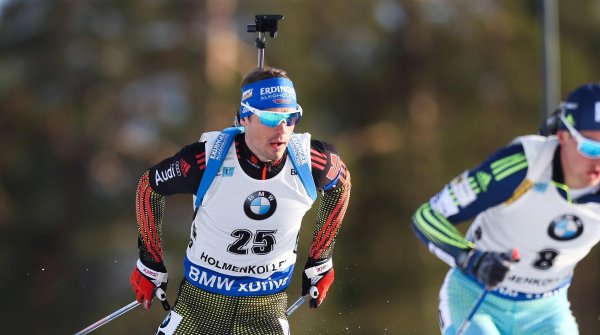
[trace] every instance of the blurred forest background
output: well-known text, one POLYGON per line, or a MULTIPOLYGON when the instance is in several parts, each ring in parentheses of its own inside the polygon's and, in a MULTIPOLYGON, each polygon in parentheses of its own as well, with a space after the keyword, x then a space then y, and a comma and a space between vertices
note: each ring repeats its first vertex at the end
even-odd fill
MULTIPOLYGON (((293 80, 306 116, 296 129, 335 144, 352 172, 353 196, 337 243, 335 257, 336 281, 325 303, 316 311, 303 306, 290 318, 293 334, 437 334, 437 294, 447 267, 416 240, 409 225, 412 212, 456 175, 473 166, 517 135, 536 132, 542 116, 542 51, 540 1, 460 0, 378 0, 284 1, 268 0, 140 1, 114 0, 82 1, 0 0, 0 294, 1 334, 72 334, 134 300, 128 279, 137 257, 134 193, 139 176, 152 165, 198 139, 202 132, 228 127, 239 104, 239 81, 256 63, 255 34, 246 33, 246 25, 254 22, 254 14, 284 14, 277 39, 267 39, 266 64, 285 68, 293 80)), ((559 3, 561 97, 579 84, 600 79, 600 2, 596 0, 572 0, 559 3)), ((596 247, 578 268, 570 296, 583 334, 600 334, 600 258, 596 247)), ((176 296, 192 213, 191 197, 175 196, 167 200, 164 243, 171 280, 168 293, 172 301, 176 296)), ((166 313, 156 304, 148 313, 139 307, 99 329, 93 334, 153 334, 166 313)), ((315 209, 304 219, 298 263, 303 265, 314 225, 315 209)), ((300 295, 300 277, 298 268, 289 292, 290 303, 300 295)))

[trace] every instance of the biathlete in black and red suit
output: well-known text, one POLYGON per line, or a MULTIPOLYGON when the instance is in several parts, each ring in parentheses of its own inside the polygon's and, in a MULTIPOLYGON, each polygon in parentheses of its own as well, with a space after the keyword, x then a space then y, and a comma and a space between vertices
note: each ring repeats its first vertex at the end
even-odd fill
POLYGON ((332 257, 336 238, 349 202, 351 183, 348 169, 331 144, 312 139, 308 133, 294 134, 293 130, 302 113, 291 81, 283 70, 268 68, 256 68, 242 81, 242 99, 239 120, 244 129, 228 135, 223 132, 206 133, 200 142, 191 144, 147 170, 140 179, 136 194, 139 258, 131 277, 131 282, 138 301, 149 309, 156 287, 166 288, 167 276, 161 239, 165 197, 175 194, 190 194, 198 196, 184 264, 184 277, 174 306, 159 328, 158 334, 289 334, 289 327, 285 313, 288 304, 285 289, 289 286, 296 259, 296 250, 302 217, 312 205, 318 192, 322 194, 308 259, 302 273, 303 279, 302 296, 316 289, 318 296, 310 300, 310 306, 316 309, 322 302, 334 278, 332 257), (207 176, 208 165, 220 163, 217 174, 207 176), (204 178, 214 178, 203 192, 198 191, 204 178), (228 148, 223 139, 233 136, 232 143, 228 148), (207 162, 207 157, 221 159, 207 162))

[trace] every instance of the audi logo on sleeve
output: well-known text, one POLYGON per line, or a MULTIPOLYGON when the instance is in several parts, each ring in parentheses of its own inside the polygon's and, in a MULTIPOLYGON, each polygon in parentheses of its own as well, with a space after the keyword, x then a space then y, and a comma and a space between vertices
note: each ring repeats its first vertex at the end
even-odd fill
POLYGON ((258 191, 249 195, 246 199, 244 203, 244 211, 246 215, 250 218, 254 220, 263 220, 268 218, 272 216, 275 211, 277 206, 277 202, 274 196, 270 192, 264 191, 258 191))

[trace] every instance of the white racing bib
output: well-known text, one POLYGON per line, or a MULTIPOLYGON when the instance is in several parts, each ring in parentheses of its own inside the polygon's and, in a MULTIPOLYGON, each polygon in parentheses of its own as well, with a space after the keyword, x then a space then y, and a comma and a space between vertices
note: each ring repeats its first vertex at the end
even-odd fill
MULTIPOLYGON (((239 164, 233 144, 229 149, 218 174, 214 179, 204 197, 193 222, 190 241, 184 266, 185 276, 190 283, 209 292, 234 296, 263 295, 282 291, 289 285, 296 259, 295 249, 302 218, 313 202, 297 174, 289 158, 278 175, 268 180, 256 180, 246 175, 239 164)), ((304 151, 309 158, 310 135, 298 135, 302 142, 304 151)), ((214 137, 209 139, 206 144, 206 151, 210 152, 214 143, 214 137)))
POLYGON ((478 249, 505 252, 513 248, 519 248, 521 259, 507 275, 506 279, 500 284, 498 291, 502 294, 518 299, 531 299, 553 294, 557 290, 568 287, 575 266, 600 239, 600 203, 570 203, 561 196, 552 182, 552 158, 557 144, 554 138, 543 138, 539 136, 520 137, 529 165, 526 179, 509 201, 489 209, 479 215, 467 234, 467 238, 475 242, 478 249))

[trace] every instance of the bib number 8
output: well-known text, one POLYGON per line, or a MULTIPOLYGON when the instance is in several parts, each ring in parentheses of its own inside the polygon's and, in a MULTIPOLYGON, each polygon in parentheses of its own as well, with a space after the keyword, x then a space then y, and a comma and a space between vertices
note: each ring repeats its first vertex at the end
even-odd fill
POLYGON ((551 268, 554 264, 555 259, 556 259, 559 254, 559 252, 553 249, 545 249, 538 252, 537 258, 533 264, 533 267, 540 270, 547 270, 551 268))

